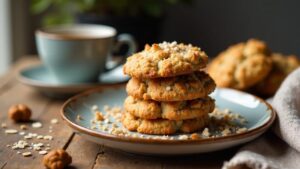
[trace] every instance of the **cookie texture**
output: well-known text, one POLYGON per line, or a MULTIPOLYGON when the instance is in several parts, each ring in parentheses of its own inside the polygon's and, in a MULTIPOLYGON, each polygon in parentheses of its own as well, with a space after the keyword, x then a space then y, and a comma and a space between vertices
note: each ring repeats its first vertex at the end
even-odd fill
POLYGON ((134 97, 146 100, 165 101, 176 101, 191 100, 205 97, 209 94, 214 91, 216 85, 214 81, 207 73, 203 72, 195 72, 191 74, 174 77, 165 78, 147 79, 141 80, 143 79, 132 78, 127 84, 126 89, 128 94, 134 97))
POLYGON ((275 93, 287 75, 300 66, 300 62, 297 57, 298 56, 291 55, 285 56, 281 54, 277 53, 273 53, 271 57, 273 65, 272 68, 271 72, 267 75, 267 77, 250 89, 252 90, 250 91, 258 95, 266 97, 269 97, 275 94, 275 93))
POLYGON ((159 119, 159 118, 171 120, 184 120, 197 118, 209 113, 213 111, 215 106, 213 99, 208 96, 204 98, 186 101, 170 102, 159 102, 151 100, 144 100, 132 97, 133 96, 129 96, 125 99, 124 106, 125 110, 134 116, 144 119, 159 119))
POLYGON ((208 115, 205 115, 200 118, 194 119, 177 121, 160 119, 152 120, 141 119, 134 116, 129 113, 124 113, 123 115, 122 122, 125 128, 126 128, 131 131, 136 131, 140 133, 149 134, 163 135, 172 134, 176 133, 178 131, 182 132, 187 133, 193 132, 201 129, 205 127, 205 126, 208 122, 209 118, 208 115))
POLYGON ((181 43, 173 42, 172 43, 162 42, 164 43, 154 44, 150 46, 146 45, 144 50, 129 57, 123 67, 124 73, 136 78, 143 79, 150 78, 167 77, 171 77, 191 73, 205 67, 208 61, 208 56, 200 48, 190 45, 186 45, 181 43))
POLYGON ((272 62, 270 57, 270 53, 265 43, 261 41, 255 39, 251 39, 246 42, 237 44, 230 47, 226 50, 218 55, 208 66, 208 72, 216 82, 217 86, 224 87, 228 87, 243 90, 248 88, 254 85, 266 77, 270 71, 272 67, 272 62))

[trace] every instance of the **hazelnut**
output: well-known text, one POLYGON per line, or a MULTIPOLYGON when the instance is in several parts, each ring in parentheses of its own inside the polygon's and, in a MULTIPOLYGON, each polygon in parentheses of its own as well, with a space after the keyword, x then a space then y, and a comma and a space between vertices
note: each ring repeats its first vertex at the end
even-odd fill
POLYGON ((16 104, 18 105, 14 105, 9 108, 8 114, 10 118, 16 122, 25 122, 30 120, 31 115, 31 111, 29 107, 23 104, 16 104))
POLYGON ((47 168, 52 169, 62 169, 72 163, 72 158, 65 150, 61 149, 51 150, 47 155, 45 155, 43 159, 43 163, 47 168))

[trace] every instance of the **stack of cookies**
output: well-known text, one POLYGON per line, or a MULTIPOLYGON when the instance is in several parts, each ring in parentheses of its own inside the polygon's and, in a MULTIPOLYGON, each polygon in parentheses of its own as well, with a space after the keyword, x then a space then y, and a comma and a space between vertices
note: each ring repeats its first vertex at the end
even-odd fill
POLYGON ((160 135, 171 134, 178 132, 190 133, 202 129, 208 123, 209 119, 208 114, 214 110, 215 105, 213 99, 208 96, 216 87, 215 83, 209 75, 200 70, 206 67, 208 61, 208 57, 200 48, 189 45, 163 42, 159 44, 153 44, 152 46, 146 45, 144 50, 129 57, 124 66, 124 73, 132 76, 126 87, 128 95, 124 103, 125 111, 122 121, 124 126, 129 130, 147 134, 156 134, 160 135))

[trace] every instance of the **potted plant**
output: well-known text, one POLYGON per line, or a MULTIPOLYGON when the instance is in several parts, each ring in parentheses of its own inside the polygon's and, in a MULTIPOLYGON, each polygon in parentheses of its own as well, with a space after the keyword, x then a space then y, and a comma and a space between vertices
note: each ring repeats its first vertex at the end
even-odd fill
POLYGON ((165 11, 168 6, 180 3, 187 3, 192 1, 190 0, 31 0, 31 10, 36 14, 42 13, 44 16, 41 23, 45 26, 78 22, 79 23, 100 24, 109 25, 116 28, 119 33, 130 33, 135 37, 141 49, 145 43, 151 43, 159 41, 159 34, 161 30, 162 23, 164 19, 165 11))

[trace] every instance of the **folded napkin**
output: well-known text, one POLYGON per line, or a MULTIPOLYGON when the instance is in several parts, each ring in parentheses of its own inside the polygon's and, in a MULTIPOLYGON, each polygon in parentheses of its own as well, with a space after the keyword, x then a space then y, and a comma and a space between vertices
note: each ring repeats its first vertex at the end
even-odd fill
POLYGON ((270 169, 300 169, 300 67, 287 77, 280 87, 275 95, 273 100, 271 103, 273 107, 277 113, 277 119, 272 129, 272 133, 270 132, 261 137, 245 146, 229 161, 224 163, 222 169, 270 169))

